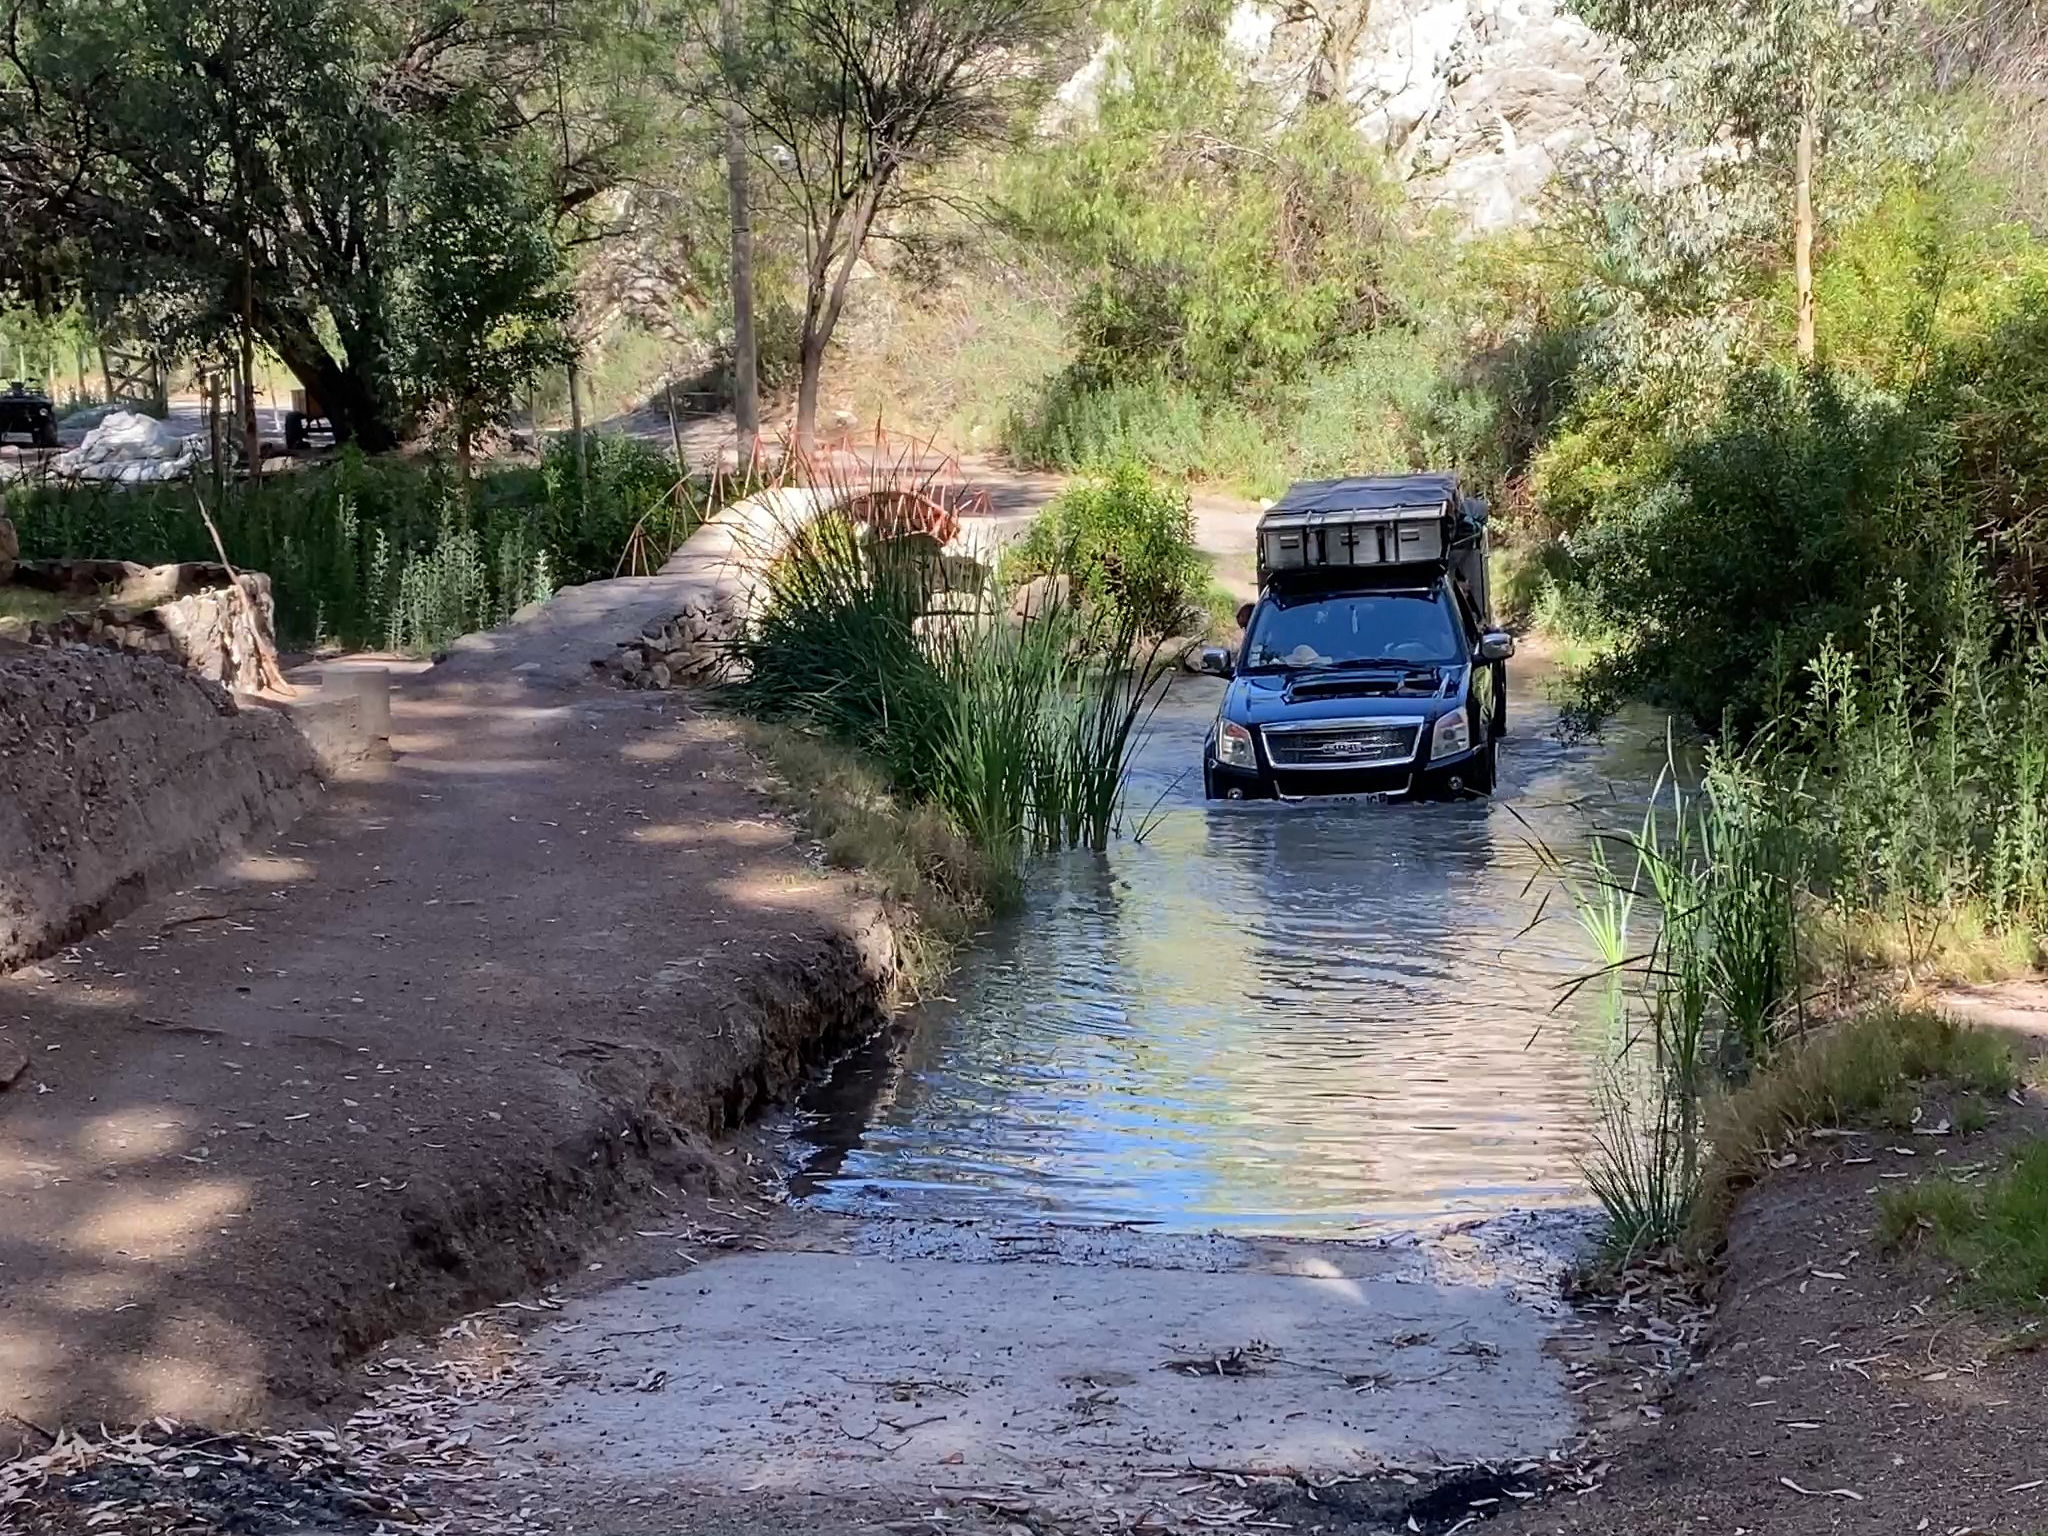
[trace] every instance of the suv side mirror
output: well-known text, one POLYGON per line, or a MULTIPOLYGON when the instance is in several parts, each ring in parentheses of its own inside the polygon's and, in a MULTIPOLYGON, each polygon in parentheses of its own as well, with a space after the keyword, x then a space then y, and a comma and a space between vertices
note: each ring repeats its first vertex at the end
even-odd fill
POLYGON ((1503 631, 1490 631, 1482 637, 1478 649, 1478 659, 1484 662, 1502 662, 1515 655, 1515 641, 1512 635, 1503 631))
POLYGON ((1205 674, 1227 678, 1233 675, 1233 654, 1230 649, 1221 647, 1203 647, 1198 658, 1198 670, 1205 674))

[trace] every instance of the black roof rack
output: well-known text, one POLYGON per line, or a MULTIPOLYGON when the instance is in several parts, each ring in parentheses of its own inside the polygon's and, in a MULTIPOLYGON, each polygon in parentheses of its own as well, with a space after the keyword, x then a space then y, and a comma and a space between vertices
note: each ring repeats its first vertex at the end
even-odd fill
POLYGON ((1360 476, 1297 482, 1267 510, 1268 515, 1278 513, 1379 512, 1440 508, 1459 499, 1457 478, 1446 472, 1391 476, 1360 476))

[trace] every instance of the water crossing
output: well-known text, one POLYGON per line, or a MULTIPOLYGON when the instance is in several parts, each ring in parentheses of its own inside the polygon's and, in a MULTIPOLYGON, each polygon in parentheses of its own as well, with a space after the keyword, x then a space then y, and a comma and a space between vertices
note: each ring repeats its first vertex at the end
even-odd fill
POLYGON ((1149 1222, 1164 1228, 1336 1236, 1584 1198, 1576 1163, 1587 1138, 1602 1029, 1567 986, 1596 962, 1566 907, 1548 888, 1533 842, 1576 849, 1592 827, 1633 824, 1662 743, 1624 731, 1605 744, 1561 745, 1538 668, 1521 665, 1497 798, 1449 805, 1208 805, 1201 799, 1198 753, 1221 688, 1207 679, 1176 684, 1135 769, 1129 807, 1147 829, 1103 855, 1068 855, 1036 869, 1026 906, 966 957, 948 992, 846 1063, 804 1101, 794 1132, 803 1156, 792 1190, 813 1206, 842 1213, 1149 1222))

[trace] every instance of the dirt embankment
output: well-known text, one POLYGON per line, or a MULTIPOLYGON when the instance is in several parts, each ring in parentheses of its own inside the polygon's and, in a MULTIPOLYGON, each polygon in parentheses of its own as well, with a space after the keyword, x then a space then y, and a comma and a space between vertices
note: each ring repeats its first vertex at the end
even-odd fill
POLYGON ((84 648, 29 647, 0 641, 0 972, 40 957, 169 890, 247 838, 287 823, 319 794, 313 756, 295 730, 268 710, 239 708, 231 696, 172 662, 84 648))
MULTIPOLYGON (((679 694, 628 693, 535 668, 502 654, 411 681, 393 700, 393 762, 337 785, 288 833, 73 949, 0 981, 0 1039, 27 1059, 26 1073, 0 1097, 0 1453, 13 1426, 158 1415, 233 1426, 323 1405, 347 1389, 347 1365, 388 1337, 531 1288, 579 1262, 592 1237, 638 1201, 724 1180, 703 1144, 875 1025, 895 967, 894 931, 858 883, 821 869, 754 785, 761 771, 727 724, 679 694)), ((172 775, 189 784, 215 769, 187 759, 172 775)))
MULTIPOLYGON (((1989 1130, 1969 1137, 1884 1129, 1814 1138, 1744 1198, 1733 1222, 1702 1352, 1659 1388, 1634 1369, 1581 1381, 1588 1405, 1607 1410, 1606 1471, 1598 1489, 1579 1497, 1555 1498, 1505 1516, 1495 1530, 1585 1536, 1652 1536, 1744 1530, 1798 1536, 1846 1531, 2028 1533, 2048 1529, 2048 1353, 2031 1345, 2041 1331, 2024 1318, 1966 1306, 1964 1278, 1926 1253, 1887 1251, 1878 1232, 1879 1194, 1927 1176, 1980 1177, 2026 1140, 2048 1134, 2048 1113, 2037 1090, 2026 1104, 2003 1104, 1989 1130)), ((1657 1343, 1656 1307, 1637 1307, 1612 1318, 1617 1357, 1672 1351, 1657 1343)), ((1922 1125, 1946 1125, 1941 1105, 1930 1101, 1922 1125)))

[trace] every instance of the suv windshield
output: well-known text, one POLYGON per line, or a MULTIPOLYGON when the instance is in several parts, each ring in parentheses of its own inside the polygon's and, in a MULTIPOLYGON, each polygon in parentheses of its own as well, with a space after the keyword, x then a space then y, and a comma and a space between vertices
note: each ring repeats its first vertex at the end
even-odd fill
POLYGON ((1437 591, 1392 591, 1361 594, 1270 597, 1261 607, 1246 638, 1240 670, 1305 669, 1376 663, 1428 665, 1454 663, 1465 659, 1453 615, 1437 591))

